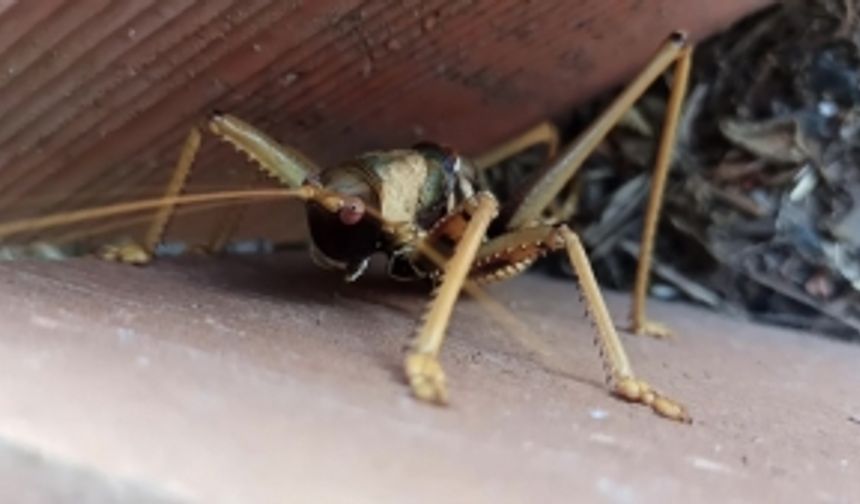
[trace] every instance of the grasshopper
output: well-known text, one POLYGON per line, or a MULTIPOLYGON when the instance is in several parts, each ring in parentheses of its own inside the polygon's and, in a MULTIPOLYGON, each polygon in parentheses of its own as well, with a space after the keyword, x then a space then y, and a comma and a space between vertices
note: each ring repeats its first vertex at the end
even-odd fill
MULTIPOLYGON (((666 39, 650 62, 592 124, 569 145, 559 151, 559 134, 549 122, 540 125, 471 160, 435 144, 420 144, 410 149, 370 152, 342 164, 322 169, 295 148, 281 145, 251 125, 232 115, 214 112, 203 125, 190 129, 163 199, 127 204, 110 212, 156 209, 143 241, 106 249, 103 257, 132 264, 149 262, 177 205, 209 201, 204 195, 181 195, 202 140, 203 129, 247 155, 254 165, 288 189, 273 192, 272 197, 290 197, 304 200, 309 227, 311 257, 321 267, 342 271, 349 282, 360 278, 374 253, 385 253, 389 275, 400 280, 432 279, 436 286, 429 306, 405 357, 404 372, 413 395, 423 401, 444 405, 448 400, 445 375, 438 359, 455 302, 462 290, 475 284, 506 280, 522 272, 543 255, 564 251, 577 275, 587 308, 595 323, 597 343, 610 389, 619 398, 649 406, 661 416, 688 423, 689 417, 684 407, 635 376, 597 284, 579 236, 564 224, 547 221, 541 216, 611 129, 659 76, 674 66, 674 75, 647 208, 632 307, 632 331, 662 337, 668 331, 645 317, 645 300, 656 228, 682 104, 687 88, 693 50, 685 33, 676 32, 666 39), (543 144, 551 154, 549 161, 519 195, 501 203, 481 183, 479 174, 518 152, 543 144)), ((51 217, 0 225, 0 237, 16 232, 55 224, 51 217)), ((98 214, 84 210, 67 220, 86 220, 98 214)), ((242 191, 224 198, 239 198, 242 191)))

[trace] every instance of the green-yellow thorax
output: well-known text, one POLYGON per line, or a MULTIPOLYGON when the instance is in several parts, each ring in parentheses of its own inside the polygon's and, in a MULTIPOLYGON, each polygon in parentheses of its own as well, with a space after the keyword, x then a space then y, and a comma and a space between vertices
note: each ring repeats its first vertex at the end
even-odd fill
MULTIPOLYGON (((475 185, 474 170, 469 162, 436 146, 426 145, 414 149, 370 152, 350 161, 321 172, 317 180, 323 187, 343 195, 361 198, 365 205, 374 209, 389 223, 413 229, 417 235, 429 229, 464 199, 473 194, 475 185)), ((403 249, 411 245, 385 231, 374 220, 366 219, 356 224, 346 224, 335 215, 309 204, 308 215, 314 256, 322 265, 346 270, 349 278, 357 277, 365 267, 370 256, 377 252, 386 253, 390 258, 402 256, 403 249)))

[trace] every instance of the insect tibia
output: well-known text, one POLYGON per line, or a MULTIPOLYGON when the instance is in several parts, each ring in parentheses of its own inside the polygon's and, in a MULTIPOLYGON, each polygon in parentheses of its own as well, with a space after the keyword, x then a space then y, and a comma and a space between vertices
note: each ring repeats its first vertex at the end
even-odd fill
POLYGON ((438 297, 442 285, 441 278, 439 282, 435 284, 429 296, 428 301, 416 327, 414 337, 409 346, 410 350, 419 352, 429 350, 424 348, 420 348, 421 344, 421 335, 429 321, 432 312, 432 308, 438 297))
POLYGON ((599 328, 596 320, 596 316, 586 297, 582 284, 582 280, 575 269, 573 273, 579 302, 583 304, 583 315, 589 323, 589 325, 594 331, 594 335, 592 340, 593 344, 597 349, 605 377, 605 384, 610 385, 618 379, 613 372, 613 367, 610 361, 608 353, 609 351, 606 347, 599 333, 599 328))

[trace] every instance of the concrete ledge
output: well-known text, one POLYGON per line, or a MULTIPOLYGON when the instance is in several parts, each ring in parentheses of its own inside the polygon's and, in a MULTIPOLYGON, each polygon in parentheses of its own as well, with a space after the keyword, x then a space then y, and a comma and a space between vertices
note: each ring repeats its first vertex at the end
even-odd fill
MULTIPOLYGON (((312 268, 302 253, 255 259, 179 259, 142 270, 85 260, 50 263, 0 264, 0 439, 51 460, 76 466, 107 480, 129 481, 160 499, 233 502, 848 502, 860 499, 860 395, 860 348, 830 340, 730 321, 686 306, 654 303, 654 314, 677 329, 681 338, 667 342, 624 337, 636 371, 689 406, 697 422, 690 427, 656 418, 649 410, 617 401, 605 392, 589 325, 583 320, 573 286, 535 273, 489 291, 533 329, 534 341, 525 345, 473 300, 460 302, 443 358, 451 383, 453 404, 448 410, 429 407, 409 399, 399 373, 402 350, 425 303, 424 293, 374 278, 349 286, 312 268), (549 361, 538 359, 534 342, 554 351, 549 361)), ((23 490, 8 480, 16 473, 0 472, 1 500, 12 501, 23 490)), ((625 315, 627 297, 609 296, 615 317, 625 315)))

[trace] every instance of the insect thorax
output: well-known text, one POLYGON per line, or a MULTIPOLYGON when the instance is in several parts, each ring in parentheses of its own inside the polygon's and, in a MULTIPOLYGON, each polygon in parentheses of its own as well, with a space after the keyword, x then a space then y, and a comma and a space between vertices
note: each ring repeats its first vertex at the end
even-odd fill
MULTIPOLYGON (((363 155, 353 160, 324 171, 319 176, 319 182, 328 189, 346 195, 360 197, 368 206, 378 210, 387 222, 410 225, 420 232, 427 230, 474 192, 474 170, 469 162, 437 146, 425 144, 410 150, 375 151, 363 155)), ((312 206, 307 209, 315 256, 326 266, 347 270, 349 276, 354 277, 366 264, 368 258, 375 252, 384 252, 393 260, 401 262, 408 257, 408 245, 386 234, 378 227, 369 222, 350 226, 342 223, 334 216, 312 206)), ((408 267, 411 276, 423 276, 421 272, 408 267)), ((404 266, 391 264, 399 270, 404 266)))

